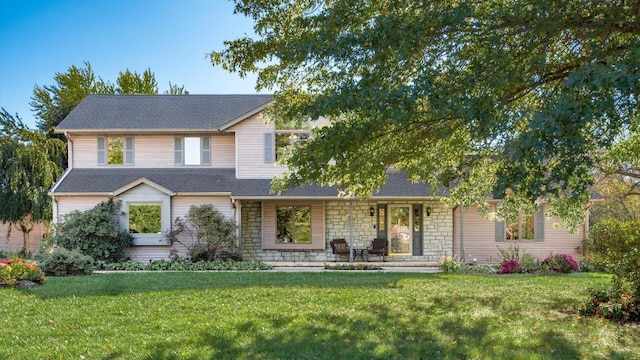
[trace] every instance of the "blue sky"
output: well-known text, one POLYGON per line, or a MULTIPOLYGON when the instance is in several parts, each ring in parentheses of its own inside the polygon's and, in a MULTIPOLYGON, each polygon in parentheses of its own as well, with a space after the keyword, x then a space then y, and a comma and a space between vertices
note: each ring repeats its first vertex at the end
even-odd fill
POLYGON ((31 128, 35 127, 35 120, 29 104, 35 85, 53 85, 55 73, 64 73, 72 65, 83 67, 83 62, 88 60, 97 76, 113 83, 119 72, 127 69, 141 73, 149 67, 154 73, 161 93, 168 88, 169 82, 183 86, 192 94, 222 94, 255 93, 255 77, 242 78, 211 65, 204 55, 209 51, 223 49, 223 40, 231 40, 253 32, 252 20, 233 14, 233 2, 223 0, 0 0, 0 106, 12 114, 17 113, 31 128))

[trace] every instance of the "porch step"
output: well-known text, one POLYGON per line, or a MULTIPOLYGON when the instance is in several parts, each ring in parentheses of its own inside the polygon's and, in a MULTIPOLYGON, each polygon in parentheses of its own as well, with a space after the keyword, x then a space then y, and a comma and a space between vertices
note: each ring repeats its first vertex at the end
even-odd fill
POLYGON ((292 271, 304 271, 323 270, 326 263, 328 266, 343 265, 347 265, 351 264, 356 265, 371 265, 381 267, 383 271, 408 272, 425 272, 434 273, 441 272, 438 262, 355 262, 351 263, 347 262, 335 262, 331 261, 319 262, 298 262, 276 261, 265 261, 265 263, 271 265, 275 270, 292 271))

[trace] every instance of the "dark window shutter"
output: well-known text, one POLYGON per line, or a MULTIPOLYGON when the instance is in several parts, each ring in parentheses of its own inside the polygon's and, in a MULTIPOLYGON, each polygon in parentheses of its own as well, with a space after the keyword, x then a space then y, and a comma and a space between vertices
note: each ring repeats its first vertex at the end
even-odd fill
POLYGON ((174 164, 177 165, 182 165, 183 163, 183 142, 181 137, 178 137, 174 138, 174 164))
POLYGON ((97 140, 97 151, 98 165, 106 165, 106 138, 104 137, 98 137, 97 140))
POLYGON ((211 161, 211 155, 210 157, 211 152, 210 147, 210 138, 208 137, 202 137, 201 140, 202 149, 201 158, 201 164, 204 165, 210 165, 211 161))
POLYGON ((265 133, 264 136, 264 159, 265 163, 273 163, 275 160, 274 133, 265 133))
POLYGON ((495 237, 496 241, 505 241, 505 222, 496 220, 495 225, 495 237))
POLYGON ((534 233, 535 241, 544 241, 544 221, 545 223, 544 210, 542 205, 541 208, 534 216, 535 220, 533 221, 535 222, 534 233))
POLYGON ((133 146, 134 146, 132 137, 125 137, 124 161, 125 165, 133 165, 134 163, 134 151, 133 146))

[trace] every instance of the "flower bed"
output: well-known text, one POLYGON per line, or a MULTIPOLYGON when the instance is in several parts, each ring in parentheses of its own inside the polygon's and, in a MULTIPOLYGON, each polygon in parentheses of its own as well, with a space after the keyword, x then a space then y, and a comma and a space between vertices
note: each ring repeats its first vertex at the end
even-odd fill
POLYGON ((0 285, 11 286, 18 284, 23 281, 29 281, 40 284, 44 281, 45 277, 43 272, 33 263, 29 263, 20 258, 16 258, 12 259, 0 259, 0 285))

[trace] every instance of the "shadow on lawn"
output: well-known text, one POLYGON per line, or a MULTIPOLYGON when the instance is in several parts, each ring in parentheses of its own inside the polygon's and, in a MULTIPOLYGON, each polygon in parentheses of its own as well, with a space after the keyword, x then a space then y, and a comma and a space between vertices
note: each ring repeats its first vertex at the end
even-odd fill
POLYGON ((124 294, 181 290, 200 290, 216 288, 236 288, 260 286, 289 287, 304 286, 325 287, 341 287, 375 288, 392 287, 404 280, 413 278, 420 279, 437 279, 438 274, 392 273, 341 274, 317 272, 260 272, 140 272, 99 274, 87 276, 59 277, 49 277, 40 287, 19 290, 43 298, 75 297, 88 296, 116 296, 124 294))
MULTIPOLYGON (((184 345, 188 348, 202 350, 211 359, 419 359, 465 359, 469 358, 486 359, 547 359, 577 359, 583 357, 561 333, 552 331, 543 331, 534 334, 526 345, 508 336, 496 339, 496 325, 484 317, 471 322, 457 316, 433 326, 428 316, 419 316, 409 322, 402 322, 401 316, 389 307, 381 306, 367 317, 358 317, 355 321, 347 315, 340 314, 330 315, 311 314, 302 321, 294 316, 280 315, 265 315, 241 322, 230 331, 224 332, 216 331, 206 332, 184 345)), ((155 343, 147 359, 190 359, 174 355, 171 344, 155 343)), ((614 350, 610 350, 608 358, 623 358, 614 350)), ((201 359, 200 355, 191 359, 201 359)))

